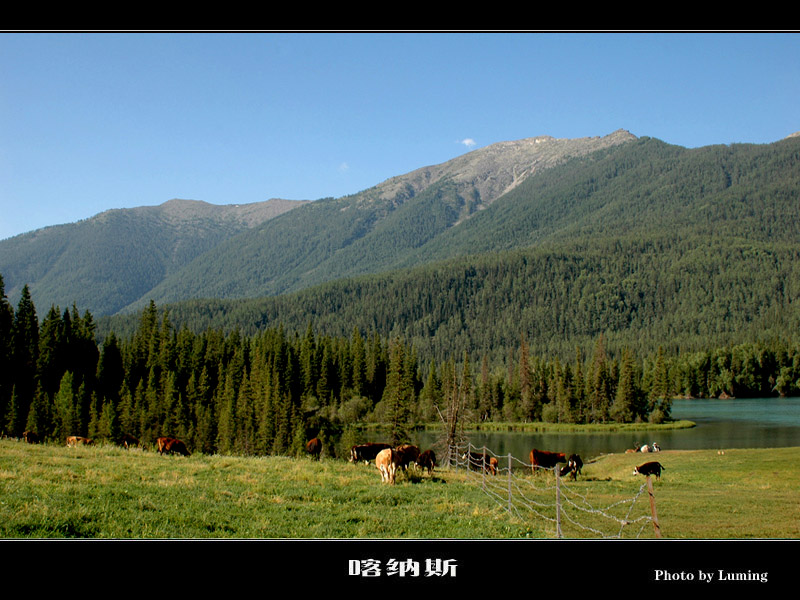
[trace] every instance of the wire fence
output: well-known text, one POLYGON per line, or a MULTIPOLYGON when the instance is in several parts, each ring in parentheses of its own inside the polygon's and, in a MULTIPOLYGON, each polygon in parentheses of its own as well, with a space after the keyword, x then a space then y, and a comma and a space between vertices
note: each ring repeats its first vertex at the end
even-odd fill
POLYGON ((454 468, 465 471, 489 497, 511 514, 523 520, 531 518, 539 520, 548 534, 554 537, 597 538, 641 538, 651 525, 655 530, 656 537, 660 537, 650 477, 633 495, 619 499, 621 493, 607 486, 600 490, 584 480, 562 477, 559 472, 560 467, 545 469, 520 460, 509 454, 504 456, 495 454, 485 447, 475 447, 468 443, 451 452, 458 457, 454 468), (649 497, 649 505, 643 499, 649 497))

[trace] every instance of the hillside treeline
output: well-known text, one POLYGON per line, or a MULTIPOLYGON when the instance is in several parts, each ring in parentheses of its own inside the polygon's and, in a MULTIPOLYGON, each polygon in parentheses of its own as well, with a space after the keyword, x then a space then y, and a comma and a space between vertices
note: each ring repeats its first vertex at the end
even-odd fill
POLYGON ((349 336, 320 335, 310 324, 303 333, 291 333, 277 325, 251 335, 214 329, 198 332, 172 326, 168 311, 160 311, 153 303, 140 314, 137 330, 123 338, 110 332, 98 346, 92 314, 51 307, 40 323, 26 287, 15 311, 6 299, 0 281, 0 349, 3 367, 0 376, 0 414, 5 435, 19 436, 24 430, 36 431, 42 438, 59 442, 70 434, 114 441, 126 432, 149 444, 163 434, 183 438, 193 451, 260 455, 298 453, 312 435, 330 441, 357 442, 357 425, 380 424, 394 442, 404 440, 415 425, 438 421, 449 406, 458 405, 465 423, 485 421, 542 421, 571 423, 659 421, 669 420, 671 400, 677 395, 693 396, 797 394, 800 383, 800 346, 786 343, 752 343, 669 357, 663 350, 641 359, 628 350, 612 356, 600 335, 586 357, 577 349, 573 360, 563 361, 534 353, 523 337, 502 364, 466 354, 461 358, 420 363, 412 343, 354 329, 349 336))
MULTIPOLYGON (((601 334, 616 353, 626 346, 642 357, 656 353, 660 345, 671 355, 765 338, 784 337, 800 324, 800 252, 796 245, 665 237, 647 239, 587 240, 580 245, 531 249, 463 258, 392 273, 337 281, 285 296, 244 300, 191 300, 169 306, 174 323, 199 332, 209 328, 239 329, 248 335, 280 323, 292 330, 303 330, 311 317, 316 331, 332 336, 348 336, 354 327, 406 340, 414 346, 422 362, 442 361, 468 353, 474 357, 487 355, 491 364, 505 361, 508 347, 518 347, 523 336, 538 353, 570 361, 577 345, 588 355, 601 334)), ((136 315, 99 319, 99 329, 131 334, 138 325, 136 315)))

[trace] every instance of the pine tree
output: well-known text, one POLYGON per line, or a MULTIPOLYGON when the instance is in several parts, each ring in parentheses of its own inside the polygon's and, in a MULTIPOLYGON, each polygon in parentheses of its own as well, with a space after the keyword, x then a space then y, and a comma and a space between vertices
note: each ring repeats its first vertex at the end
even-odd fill
POLYGON ((390 344, 390 356, 389 369, 387 375, 387 381, 382 400, 386 408, 386 419, 389 430, 388 434, 392 445, 395 446, 408 441, 410 430, 411 404, 413 391, 410 387, 408 375, 406 371, 406 350, 401 342, 394 339, 390 344))
POLYGON ((661 423, 670 418, 672 397, 671 388, 668 373, 668 368, 663 347, 659 347, 654 368, 653 382, 649 396, 649 420, 654 423, 661 423))
POLYGON ((25 428, 25 423, 37 387, 37 368, 39 348, 39 327, 35 309, 28 286, 24 285, 12 327, 13 351, 12 362, 13 368, 15 406, 9 427, 11 434, 19 437, 25 428))
POLYGON ((637 382, 635 365, 632 353, 629 349, 624 349, 622 356, 619 378, 614 402, 611 408, 610 416, 614 421, 622 423, 630 422, 641 418, 641 391, 637 382))
POLYGON ((68 370, 62 378, 59 389, 54 400, 54 418, 55 424, 54 437, 59 440, 65 440, 68 436, 81 434, 80 429, 79 401, 74 386, 73 374, 68 370))
POLYGON ((13 333, 14 311, 5 294, 4 281, 0 274, 0 432, 5 433, 5 426, 7 422, 14 385, 13 372, 13 333))

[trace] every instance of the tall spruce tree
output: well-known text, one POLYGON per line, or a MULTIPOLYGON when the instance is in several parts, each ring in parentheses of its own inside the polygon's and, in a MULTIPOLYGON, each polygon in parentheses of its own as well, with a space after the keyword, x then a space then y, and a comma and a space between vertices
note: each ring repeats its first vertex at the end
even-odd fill
POLYGON ((14 311, 5 294, 4 281, 0 274, 0 431, 4 434, 14 386, 13 371, 13 333, 14 311))
POLYGON ((12 333, 13 345, 13 355, 12 359, 13 369, 15 406, 13 413, 10 417, 9 430, 13 435, 18 436, 22 434, 25 428, 28 414, 36 392, 38 381, 39 325, 34 304, 31 298, 29 287, 25 285, 22 290, 20 299, 14 318, 12 333))

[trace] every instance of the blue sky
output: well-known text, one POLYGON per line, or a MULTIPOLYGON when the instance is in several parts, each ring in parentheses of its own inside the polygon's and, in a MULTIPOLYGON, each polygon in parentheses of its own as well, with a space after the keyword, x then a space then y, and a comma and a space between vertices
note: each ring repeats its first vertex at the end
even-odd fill
POLYGON ((770 143, 800 129, 800 34, 788 33, 25 33, 0 33, 0 239, 49 225, 77 221, 108 209, 158 204, 177 197, 219 204, 246 203, 274 198, 311 199, 355 193, 413 169, 439 163, 495 142, 544 135, 566 138, 606 135, 619 128, 686 147, 735 143, 770 143))

